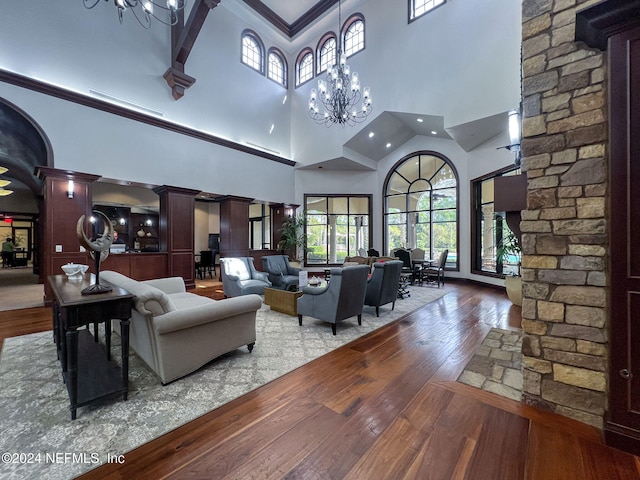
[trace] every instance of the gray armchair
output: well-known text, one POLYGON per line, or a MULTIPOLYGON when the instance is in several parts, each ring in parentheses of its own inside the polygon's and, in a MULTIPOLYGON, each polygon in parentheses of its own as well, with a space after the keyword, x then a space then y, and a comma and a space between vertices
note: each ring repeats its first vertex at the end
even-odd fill
POLYGON ((398 289, 403 262, 399 260, 392 260, 394 261, 377 262, 373 264, 373 273, 368 281, 364 303, 366 305, 376 307, 376 316, 379 316, 379 307, 391 303, 394 310, 396 298, 398 297, 398 289))
POLYGON ((268 278, 267 274, 256 270, 254 264, 254 259, 251 257, 229 257, 220 259, 221 271, 221 276, 223 287, 225 297, 234 297, 244 295, 253 294, 264 295, 264 287, 269 287, 272 285, 268 278))
POLYGON ((303 315, 309 316, 332 323, 332 332, 336 336, 336 322, 358 315, 358 325, 361 325, 361 317, 364 301, 369 267, 365 265, 360 265, 341 268, 331 268, 331 280, 325 288, 302 287, 303 295, 297 299, 297 309, 299 325, 302 325, 302 319, 303 315))
POLYGON ((276 288, 286 289, 292 286, 297 286, 299 281, 299 274, 301 269, 291 266, 286 255, 274 255, 272 256, 263 256, 262 261, 263 271, 268 273, 268 278, 276 288))

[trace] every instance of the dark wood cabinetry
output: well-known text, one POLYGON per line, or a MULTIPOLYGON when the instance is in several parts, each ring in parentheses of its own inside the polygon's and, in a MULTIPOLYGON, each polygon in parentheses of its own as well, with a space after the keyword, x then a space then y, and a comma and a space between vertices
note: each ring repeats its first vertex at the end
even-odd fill
POLYGON ((610 203, 609 207, 610 257, 610 291, 609 388, 608 395, 609 403, 605 426, 605 437, 608 444, 640 456, 640 302, 640 190, 640 62, 640 0, 608 0, 577 13, 576 38, 592 47, 608 49, 609 107, 610 203))
POLYGON ((617 233, 611 236, 611 295, 610 383, 608 423, 605 430, 608 443, 640 455, 640 326, 638 322, 640 315, 640 235, 640 136, 640 54, 640 26, 611 37, 610 48, 611 96, 610 100, 611 124, 610 168, 611 180, 611 231, 617 233))
POLYGON ((249 206, 253 199, 229 196, 219 200, 220 206, 220 257, 241 257, 249 255, 249 206))

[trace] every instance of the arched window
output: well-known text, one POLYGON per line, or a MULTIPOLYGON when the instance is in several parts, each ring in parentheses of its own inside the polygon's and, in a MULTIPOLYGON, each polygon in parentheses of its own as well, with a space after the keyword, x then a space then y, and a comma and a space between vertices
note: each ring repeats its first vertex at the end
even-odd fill
POLYGON ((335 35, 332 33, 328 33, 323 36, 318 45, 317 50, 317 73, 326 72, 328 68, 336 64, 337 54, 337 43, 335 35))
POLYGON ((314 68, 313 51, 309 48, 305 48, 299 55, 296 64, 296 87, 299 86, 313 78, 314 71, 313 66, 314 68))
POLYGON ((458 269, 458 186, 457 173, 451 162, 444 156, 435 152, 416 152, 398 162, 385 181, 384 208, 385 241, 388 252, 398 247, 419 248, 425 250, 427 258, 437 258, 443 250, 449 249, 447 267, 458 269))
POLYGON ((242 62, 260 73, 264 73, 264 47, 258 35, 254 32, 247 30, 242 35, 242 62))
POLYGON ((284 55, 277 49, 273 47, 269 49, 268 58, 268 62, 267 77, 286 88, 287 86, 287 64, 284 55))
POLYGON ((409 0, 409 21, 412 21, 446 2, 446 0, 409 0))
POLYGON ((347 57, 349 57, 365 48, 364 35, 364 17, 360 14, 354 14, 346 21, 343 27, 343 38, 344 52, 347 57))

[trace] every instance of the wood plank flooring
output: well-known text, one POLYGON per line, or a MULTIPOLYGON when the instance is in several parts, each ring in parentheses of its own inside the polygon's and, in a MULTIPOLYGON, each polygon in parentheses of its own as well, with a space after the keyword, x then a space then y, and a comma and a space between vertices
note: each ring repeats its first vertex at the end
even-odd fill
MULTIPOLYGON (((126 454, 124 464, 106 464, 80 477, 85 480, 106 479, 356 479, 601 480, 640 480, 640 459, 603 445, 599 431, 583 424, 454 382, 490 328, 518 328, 521 309, 511 306, 505 295, 494 289, 464 284, 447 285, 453 292, 407 316, 294 371, 126 454)), ((50 310, 45 308, 0 313, 0 339, 51 328, 50 310)))

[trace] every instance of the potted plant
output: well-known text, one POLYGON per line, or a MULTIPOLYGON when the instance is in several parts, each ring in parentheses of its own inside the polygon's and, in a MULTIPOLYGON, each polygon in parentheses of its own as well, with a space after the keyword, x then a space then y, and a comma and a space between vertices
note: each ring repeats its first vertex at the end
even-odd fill
POLYGON ((300 215, 289 216, 284 219, 280 231, 281 236, 277 248, 289 256, 292 262, 300 262, 301 260, 298 256, 301 251, 303 255, 306 250, 305 214, 298 214, 300 215))
POLYGON ((510 273, 505 276, 505 286, 508 297, 514 305, 522 306, 522 280, 520 275, 521 257, 521 247, 517 237, 511 230, 508 230, 497 248, 496 255, 496 259, 499 265, 503 265, 506 263, 516 263, 517 268, 516 273, 510 273))

